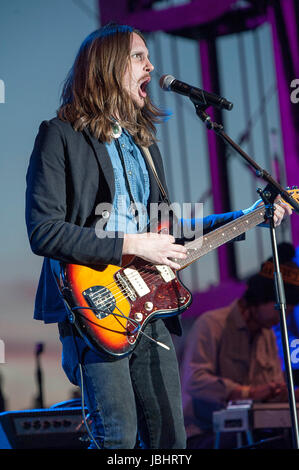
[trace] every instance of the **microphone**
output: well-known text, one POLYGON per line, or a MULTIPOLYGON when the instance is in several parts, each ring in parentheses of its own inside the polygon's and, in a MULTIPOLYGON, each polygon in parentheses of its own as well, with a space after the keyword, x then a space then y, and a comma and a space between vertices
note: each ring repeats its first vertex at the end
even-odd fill
POLYGON ((172 91, 182 95, 188 96, 194 104, 203 105, 207 107, 210 106, 214 106, 219 109, 223 109, 230 110, 233 108, 233 104, 224 98, 220 96, 192 86, 176 79, 171 75, 163 75, 160 79, 159 83, 161 88, 166 91, 172 91))

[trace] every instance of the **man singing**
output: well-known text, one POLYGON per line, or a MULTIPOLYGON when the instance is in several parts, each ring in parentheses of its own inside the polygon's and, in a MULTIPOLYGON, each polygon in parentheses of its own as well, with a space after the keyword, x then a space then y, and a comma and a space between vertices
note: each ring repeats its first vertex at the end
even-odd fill
MULTIPOLYGON (((91 349, 79 335, 73 332, 67 317, 67 311, 60 296, 54 276, 59 262, 70 263, 94 267, 109 264, 120 266, 123 254, 135 255, 157 265, 166 265, 175 270, 179 268, 178 260, 186 258, 186 248, 171 235, 142 232, 149 221, 148 207, 154 203, 169 202, 162 160, 155 140, 155 124, 163 119, 163 113, 153 105, 147 93, 147 88, 153 69, 145 41, 141 33, 128 26, 109 24, 89 35, 82 44, 65 83, 57 117, 41 124, 31 157, 27 175, 26 218, 29 239, 33 253, 45 257, 36 297, 35 318, 47 322, 58 322, 63 349, 63 367, 70 381, 79 386, 83 385, 88 409, 92 420, 92 431, 95 441, 90 446, 111 449, 134 448, 137 441, 142 448, 185 448, 186 443, 177 360, 170 333, 181 334, 178 317, 156 319, 147 324, 138 344, 132 353, 124 357, 111 357, 104 352, 91 349), (164 194, 144 153, 144 147, 149 149, 164 194), (132 202, 141 204, 147 209, 136 218, 130 209, 132 202), (156 341, 165 344, 169 350, 158 345, 156 341), (98 210, 106 202, 108 209, 98 210), (117 203, 120 197, 123 203, 120 207, 117 203), (79 363, 83 365, 81 379, 79 363)), ((239 211, 231 213, 211 216, 202 220, 205 232, 244 214, 239 211)), ((279 224, 289 209, 282 205, 275 210, 275 224, 279 224)))

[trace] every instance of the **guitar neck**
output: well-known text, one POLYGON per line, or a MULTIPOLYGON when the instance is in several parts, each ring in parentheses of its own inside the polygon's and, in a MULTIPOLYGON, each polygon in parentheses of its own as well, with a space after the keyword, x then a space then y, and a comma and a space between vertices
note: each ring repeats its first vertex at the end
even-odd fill
POLYGON ((199 237, 192 241, 185 243, 185 247, 187 248, 187 258, 183 260, 176 259, 176 263, 181 266, 180 271, 211 251, 219 247, 237 237, 261 223, 265 220, 265 207, 261 207, 246 215, 244 215, 216 229, 205 235, 199 237))

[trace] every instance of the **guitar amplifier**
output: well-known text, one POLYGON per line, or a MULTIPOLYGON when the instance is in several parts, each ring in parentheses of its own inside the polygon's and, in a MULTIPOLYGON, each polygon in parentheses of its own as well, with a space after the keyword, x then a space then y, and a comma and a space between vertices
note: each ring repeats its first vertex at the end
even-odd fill
POLYGON ((83 420, 81 408, 50 408, 48 409, 39 409, 19 411, 11 411, 0 413, 0 449, 83 449, 88 447, 89 442, 83 420))

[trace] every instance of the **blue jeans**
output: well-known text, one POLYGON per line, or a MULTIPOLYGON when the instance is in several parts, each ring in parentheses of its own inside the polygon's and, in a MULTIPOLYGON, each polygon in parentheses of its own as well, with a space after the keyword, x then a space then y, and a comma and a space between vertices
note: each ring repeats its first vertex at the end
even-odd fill
MULTIPOLYGON (((145 333, 170 347, 169 351, 163 348, 142 335, 140 340, 136 347, 129 356, 120 358, 111 358, 88 349, 80 338, 75 337, 76 342, 83 357, 83 373, 84 391, 86 402, 92 421, 92 431, 102 449, 130 449, 136 446, 137 435, 141 447, 151 449, 182 449, 186 447, 186 439, 182 408, 182 404, 178 365, 175 351, 170 334, 162 320, 158 319, 146 326, 145 333)), ((73 337, 67 336, 61 339, 63 346, 63 367, 70 380, 76 385, 80 385, 80 377, 73 337)))

